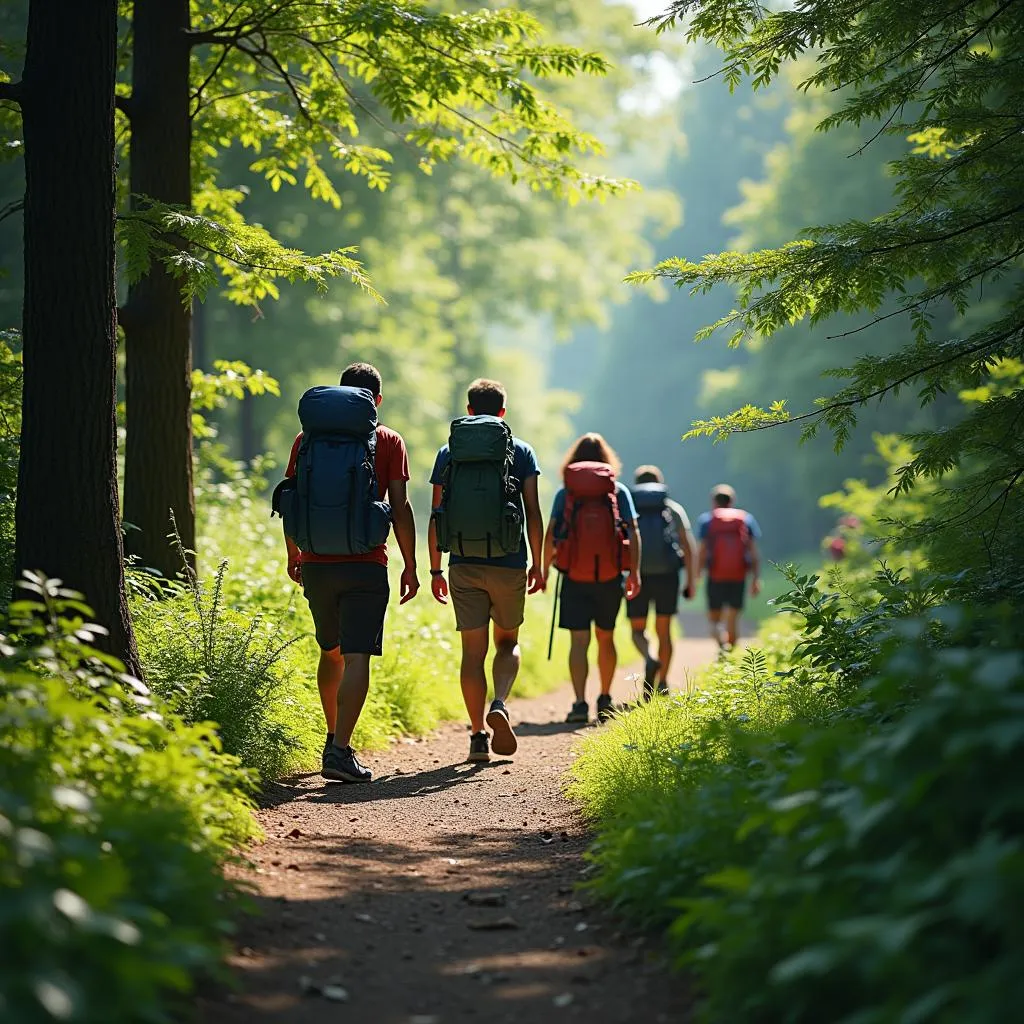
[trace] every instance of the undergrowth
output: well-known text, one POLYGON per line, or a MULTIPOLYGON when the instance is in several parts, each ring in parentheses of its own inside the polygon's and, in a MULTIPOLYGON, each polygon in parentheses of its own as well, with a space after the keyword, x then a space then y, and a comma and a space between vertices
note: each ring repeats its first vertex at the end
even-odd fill
POLYGON ((98 630, 90 625, 88 608, 53 581, 30 580, 31 597, 11 605, 12 632, 0 639, 0 901, 0 1019, 30 1024, 63 1020, 108 1024, 169 1020, 168 994, 188 991, 197 972, 217 972, 236 892, 219 869, 255 831, 249 796, 253 780, 232 756, 224 754, 210 723, 187 724, 144 686, 124 675, 122 665, 92 648, 98 630))
POLYGON ((706 671, 691 694, 656 698, 581 741, 568 788, 595 826, 593 889, 638 921, 665 929, 681 965, 693 972, 701 995, 700 1014, 707 1021, 873 1024, 962 1021, 990 1024, 1015 1018, 1024 990, 1019 968, 1024 942, 1015 911, 1024 892, 1024 797, 1019 783, 1024 747, 1024 665, 1017 619, 1011 608, 971 609, 948 602, 951 579, 883 570, 826 581, 793 573, 789 620, 773 622, 752 649, 706 671))

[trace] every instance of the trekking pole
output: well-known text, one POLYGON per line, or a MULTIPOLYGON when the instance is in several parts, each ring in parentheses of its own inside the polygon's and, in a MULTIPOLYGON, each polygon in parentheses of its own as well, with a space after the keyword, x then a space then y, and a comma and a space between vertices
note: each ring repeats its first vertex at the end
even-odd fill
POLYGON ((556 580, 555 591, 549 637, 547 660, 550 661, 552 657, 553 645, 553 640, 555 629, 555 624, 560 591, 560 587, 562 575, 558 572, 556 580))

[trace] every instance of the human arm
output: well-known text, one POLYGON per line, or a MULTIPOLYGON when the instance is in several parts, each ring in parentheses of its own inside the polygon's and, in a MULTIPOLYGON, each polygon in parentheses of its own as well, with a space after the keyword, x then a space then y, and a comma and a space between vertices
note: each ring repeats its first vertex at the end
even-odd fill
POLYGON ((285 535, 285 539, 287 554, 287 572, 290 578, 296 583, 301 585, 302 581, 301 564, 301 553, 298 547, 291 538, 285 535))
POLYGON ((759 550, 755 539, 751 537, 749 543, 748 552, 751 577, 751 593, 754 597, 758 596, 761 591, 760 568, 760 559, 759 550))
POLYGON ((641 587, 640 568, 642 552, 642 544, 637 522, 635 518, 626 521, 626 529, 629 542, 630 566, 625 585, 625 594, 627 599, 632 599, 639 594, 641 587))
POLYGON ((546 585, 549 576, 550 570, 555 558, 555 547, 554 528, 555 520, 553 516, 549 521, 544 536, 542 574, 546 585))
MULTIPOLYGON (((442 554, 437 545, 437 537, 436 524, 432 514, 428 526, 428 545, 431 575, 431 590, 435 600, 442 604, 448 604, 448 584, 443 572, 442 563, 442 554)), ((432 495, 432 510, 440 507, 442 496, 442 486, 434 483, 432 495)))
POLYGON ((686 526, 682 526, 679 532, 679 542, 684 555, 684 563, 686 579, 684 595, 688 600, 694 597, 699 579, 700 571, 697 565, 697 546, 692 531, 686 526))
POLYGON ((400 584, 400 603, 404 604, 415 596, 419 588, 419 583, 416 572, 416 536, 413 510, 408 498, 407 480, 397 477, 388 482, 388 496, 392 511, 392 519, 396 540, 403 559, 404 566, 400 584))
POLYGON ((544 569, 544 532, 542 515, 539 503, 538 476, 532 475, 523 481, 522 493, 526 520, 526 535, 530 553, 531 563, 528 575, 528 593, 532 594, 544 590, 546 586, 547 573, 544 569))

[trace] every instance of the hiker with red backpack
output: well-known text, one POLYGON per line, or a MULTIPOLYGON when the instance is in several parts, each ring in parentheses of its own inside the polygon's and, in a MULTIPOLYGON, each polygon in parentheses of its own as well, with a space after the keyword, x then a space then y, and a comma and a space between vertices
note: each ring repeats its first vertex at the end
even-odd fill
POLYGON ((747 578, 751 579, 751 594, 756 597, 760 593, 761 585, 759 576, 760 560, 756 541, 761 535, 760 527, 750 512, 734 507, 735 491, 730 485, 719 484, 711 492, 712 509, 698 519, 697 534, 700 544, 698 556, 698 574, 707 573, 706 587, 711 634, 725 653, 737 643, 739 614, 743 610, 747 578), (725 636, 721 631, 724 618, 725 636))
POLYGON ((505 706, 522 661, 518 633, 524 617, 526 595, 545 589, 541 570, 543 526, 538 494, 539 467, 533 447, 513 435, 505 420, 506 391, 498 381, 478 379, 468 387, 467 416, 452 421, 448 444, 439 450, 430 479, 434 490, 428 538, 433 594, 438 603, 447 604, 450 593, 462 646, 460 683, 471 726, 469 762, 488 762, 491 750, 501 757, 514 755, 518 743, 505 706), (486 665, 493 622, 494 653, 492 672, 494 696, 485 716, 487 690, 486 665), (450 585, 441 566, 442 552, 449 552, 450 585), (527 571, 527 546, 533 563, 527 571))
POLYGON ((558 626, 570 632, 569 670, 576 699, 565 721, 585 724, 589 718, 586 690, 591 627, 597 640, 600 690, 596 705, 598 722, 606 721, 613 711, 611 689, 617 662, 613 631, 624 594, 630 600, 640 592, 641 544, 634 505, 628 489, 616 479, 622 465, 615 452, 600 434, 590 433, 578 438, 562 466, 563 487, 555 495, 544 548, 544 580, 553 565, 561 574, 561 599, 558 626))
POLYGON ((386 541, 392 524, 404 564, 400 585, 402 604, 413 598, 418 590, 414 513, 407 497, 408 460, 404 438, 378 422, 377 409, 382 400, 381 374, 371 364, 355 363, 343 370, 338 387, 314 387, 302 394, 298 410, 302 430, 293 443, 285 478, 274 491, 273 510, 282 517, 288 556, 288 575, 302 586, 311 611, 320 652, 316 679, 328 731, 322 757, 322 774, 326 779, 352 783, 372 781, 372 772, 358 761, 350 742, 368 693, 371 656, 381 656, 385 615, 390 595, 386 541))
POLYGON ((663 473, 657 466, 645 465, 637 468, 631 494, 638 513, 638 522, 642 545, 642 587, 638 595, 627 603, 627 612, 631 625, 633 643, 645 662, 643 692, 646 700, 656 692, 668 692, 667 679, 673 651, 672 638, 672 619, 677 614, 682 569, 686 577, 683 593, 688 601, 694 596, 696 585, 696 548, 688 517, 683 507, 669 497, 663 473), (651 604, 655 610, 655 630, 658 641, 657 658, 653 657, 646 629, 651 604))

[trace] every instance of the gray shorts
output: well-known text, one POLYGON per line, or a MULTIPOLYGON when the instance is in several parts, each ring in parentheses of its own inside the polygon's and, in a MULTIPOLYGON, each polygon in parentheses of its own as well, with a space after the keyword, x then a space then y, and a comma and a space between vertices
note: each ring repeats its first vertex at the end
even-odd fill
POLYGON ((473 564, 457 564, 450 567, 449 576, 451 597, 456 616, 457 630, 462 631, 486 627, 492 619, 501 629, 510 631, 518 628, 524 620, 527 574, 525 569, 473 564))

